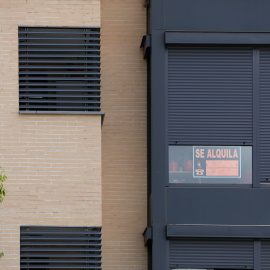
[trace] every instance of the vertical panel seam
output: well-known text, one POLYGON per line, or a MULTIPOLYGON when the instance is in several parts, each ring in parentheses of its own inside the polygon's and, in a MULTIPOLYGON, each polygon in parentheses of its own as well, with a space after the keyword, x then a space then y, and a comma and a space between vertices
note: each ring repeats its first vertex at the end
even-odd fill
POLYGON ((261 270, 261 241, 255 240, 254 243, 254 270, 261 270))

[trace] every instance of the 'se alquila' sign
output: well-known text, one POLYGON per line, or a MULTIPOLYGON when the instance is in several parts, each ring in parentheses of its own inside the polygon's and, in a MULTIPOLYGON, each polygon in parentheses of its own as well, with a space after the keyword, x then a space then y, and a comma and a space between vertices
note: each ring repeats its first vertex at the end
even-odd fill
POLYGON ((220 178, 241 178, 241 147, 237 146, 193 146, 193 177, 208 178, 213 178, 211 177, 220 178))

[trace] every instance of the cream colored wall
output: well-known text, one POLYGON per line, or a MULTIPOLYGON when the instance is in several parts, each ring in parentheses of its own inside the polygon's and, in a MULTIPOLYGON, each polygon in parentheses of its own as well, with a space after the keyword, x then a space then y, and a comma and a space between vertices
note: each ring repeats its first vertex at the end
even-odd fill
POLYGON ((146 32, 146 10, 144 0, 101 0, 101 66, 102 74, 101 78, 102 84, 101 94, 102 98, 102 109, 106 114, 104 125, 102 129, 102 155, 103 207, 102 252, 103 262, 102 266, 104 270, 142 270, 147 269, 147 250, 144 245, 142 233, 147 225, 147 105, 147 74, 146 65, 140 45, 143 36, 146 32))
POLYGON ((5 168, 9 178, 6 184, 8 194, 0 208, 0 251, 4 251, 5 255, 0 262, 0 270, 18 270, 20 262, 19 258, 20 250, 20 225, 37 225, 102 226, 101 203, 101 117, 97 115, 19 115, 18 64, 18 26, 100 26, 100 0, 0 0, 0 165, 5 168))

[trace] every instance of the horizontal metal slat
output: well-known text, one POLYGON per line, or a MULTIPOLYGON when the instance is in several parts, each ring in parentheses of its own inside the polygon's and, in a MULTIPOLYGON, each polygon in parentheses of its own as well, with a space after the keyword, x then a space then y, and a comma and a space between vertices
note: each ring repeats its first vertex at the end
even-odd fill
POLYGON ((100 101, 94 100, 85 100, 87 99, 78 100, 74 99, 72 100, 66 99, 68 100, 58 100, 60 99, 54 100, 46 99, 42 100, 38 99, 36 100, 30 99, 24 100, 26 99, 20 99, 20 103, 30 103, 28 104, 35 103, 47 103, 64 104, 71 104, 69 103, 76 104, 100 104, 100 101))
POLYGON ((46 98, 44 97, 53 98, 58 98, 56 97, 63 98, 93 98, 100 99, 100 96, 98 95, 84 94, 86 95, 72 95, 60 94, 62 95, 56 94, 42 94, 38 95, 30 94, 20 94, 19 96, 21 99, 22 100, 26 98, 27 101, 29 97, 30 99, 41 98, 46 98))
POLYGON ((21 242, 21 246, 45 246, 43 247, 50 246, 55 246, 53 247, 62 246, 81 246, 87 246, 101 247, 101 244, 95 243, 86 242, 78 243, 73 243, 71 239, 69 243, 68 241, 63 243, 61 243, 56 241, 48 242, 50 243, 44 242, 36 243, 32 241, 33 242, 21 242))
MULTIPOLYGON (((30 253, 25 253, 21 252, 20 257, 23 258, 30 258, 28 257, 35 258, 49 258, 47 257, 54 258, 71 258, 71 255, 67 253, 68 254, 62 253, 61 255, 54 253, 56 252, 50 253, 36 253, 38 254, 30 253)), ((77 254, 72 254, 72 258, 85 258, 85 254, 83 253, 75 253, 77 254)), ((102 256, 98 254, 87 254, 87 258, 101 258, 102 256)))
POLYGON ((58 87, 62 86, 79 87, 79 86, 86 87, 100 87, 100 84, 92 83, 88 82, 90 83, 61 83, 46 83, 48 82, 42 83, 43 82, 37 83, 32 83, 28 82, 28 83, 21 82, 20 85, 21 86, 26 86, 30 87, 35 86, 53 86, 58 87))
POLYGON ((244 78, 240 80, 234 80, 236 81, 230 80, 218 80, 220 81, 211 80, 211 82, 210 82, 206 80, 197 80, 192 78, 189 82, 188 80, 184 81, 184 80, 180 82, 176 81, 172 81, 169 85, 168 83, 169 89, 172 87, 173 89, 175 86, 180 87, 185 89, 186 86, 192 87, 198 90, 200 89, 200 85, 204 86, 206 85, 215 86, 219 91, 219 86, 220 86, 224 89, 229 89, 233 87, 234 85, 237 86, 241 85, 243 90, 243 88, 248 90, 251 89, 250 84, 251 81, 252 83, 252 80, 247 80, 244 78))
MULTIPOLYGON (((100 55, 96 54, 65 54, 61 53, 55 54, 25 54, 21 53, 19 56, 19 58, 63 58, 61 57, 68 58, 66 57, 71 58, 100 58, 100 55)), ((42 62, 42 61, 43 60, 39 61, 42 62)))
MULTIPOLYGON (((200 89, 198 90, 198 88, 193 86, 194 85, 188 85, 180 86, 182 85, 176 86, 169 86, 168 89, 169 89, 171 93, 175 93, 178 91, 189 92, 187 91, 201 91, 206 90, 210 92, 206 92, 206 95, 210 95, 211 90, 212 91, 216 91, 216 89, 217 89, 215 85, 208 85, 204 84, 206 85, 200 85, 200 89)), ((239 92, 239 94, 242 92, 246 92, 246 90, 242 87, 238 85, 235 85, 233 89, 220 85, 219 88, 220 91, 225 91, 228 93, 235 93, 235 91, 239 92)), ((246 94, 250 95, 249 93, 246 94)))
MULTIPOLYGON (((44 75, 45 76, 53 74, 54 75, 100 75, 100 73, 98 72, 91 72, 93 71, 83 72, 84 71, 77 72, 65 71, 67 72, 61 71, 63 72, 57 71, 46 71, 46 73, 43 71, 20 71, 19 74, 22 78, 23 76, 20 75, 44 75)), ((42 78, 44 78, 43 76, 42 78)))
MULTIPOLYGON (((207 111, 203 109, 197 109, 194 111, 190 111, 187 116, 187 117, 191 116, 192 117, 198 115, 198 111, 200 112, 200 116, 198 116, 198 120, 199 119, 201 115, 201 117, 207 116, 206 117, 210 114, 211 116, 212 112, 209 110, 207 110, 207 111)), ((235 115, 235 112, 231 112, 227 111, 229 112, 216 112, 215 117, 226 116, 230 116, 235 115)), ((186 111, 184 108, 183 110, 179 110, 175 111, 176 110, 169 110, 176 115, 181 115, 183 112, 187 112, 186 111)), ((251 119, 253 117, 249 114, 243 114, 242 118, 247 118, 251 119)), ((211 121, 211 119, 206 119, 207 121, 211 121)), ((172 119, 174 119, 173 117, 172 119)), ((176 121, 175 119, 174 121, 176 121)))
POLYGON ((48 252, 46 251, 53 252, 92 252, 101 253, 101 249, 97 249, 83 248, 54 248, 50 247, 46 248, 40 248, 34 247, 36 248, 21 248, 21 252, 42 252, 48 252))
MULTIPOLYGON (((239 71, 239 68, 225 69, 219 70, 221 69, 216 70, 216 68, 212 67, 205 67, 203 66, 200 68, 193 66, 195 67, 186 67, 188 68, 178 67, 172 68, 172 67, 168 69, 170 76, 172 76, 176 74, 182 76, 185 74, 189 75, 191 71, 196 73, 201 76, 204 75, 208 75, 210 71, 212 76, 216 76, 220 75, 223 76, 227 74, 231 74, 233 70, 234 71, 236 72, 240 75, 247 75, 250 70, 246 71, 239 71)), ((237 75, 232 75, 235 76, 237 75)))
POLYGON ((20 101, 20 107, 23 108, 33 109, 38 108, 36 109, 43 108, 45 111, 46 107, 48 108, 53 108, 57 109, 62 108, 67 108, 67 107, 71 109, 75 107, 78 108, 85 109, 89 109, 98 108, 99 104, 100 106, 100 101, 94 102, 77 102, 75 103, 71 101, 60 103, 56 101, 50 100, 43 100, 43 102, 36 102, 34 99, 32 102, 28 102, 28 100, 22 100, 24 101, 20 101))
MULTIPOLYGON (((42 48, 34 49, 36 48, 19 48, 19 52, 78 52, 78 49, 71 49, 67 48, 59 49, 52 48, 48 49, 42 48)), ((92 47, 87 48, 83 47, 80 47, 79 50, 81 52, 100 52, 100 49, 90 48, 92 47)))
POLYGON ((69 234, 76 235, 101 235, 100 229, 93 228, 92 230, 90 226, 89 229, 85 230, 79 229, 81 230, 76 230, 76 227, 68 227, 61 230, 56 230, 59 228, 57 227, 51 227, 57 229, 53 230, 50 227, 46 230, 44 227, 42 231, 40 227, 36 230, 33 228, 29 227, 28 226, 26 230, 24 226, 22 229, 21 227, 21 235, 37 235, 35 234, 42 235, 49 235, 47 234, 56 235, 64 235, 62 234, 69 235, 69 234), (74 229, 74 230, 71 229, 75 228, 74 229))
POLYGON ((52 76, 42 77, 31 77, 33 76, 25 77, 21 77, 23 76, 19 77, 19 80, 24 81, 40 81, 44 80, 51 81, 86 81, 100 81, 100 78, 98 77, 91 77, 85 76, 79 77, 75 76, 77 77, 72 76, 68 77, 56 77, 52 76))
MULTIPOLYGON (((52 60, 54 59, 50 60, 31 60, 27 59, 29 60, 20 60, 20 63, 40 63, 38 64, 45 63, 56 63, 54 64, 63 63, 70 63, 68 64, 72 63, 71 60, 52 60)), ((76 64, 80 63, 83 64, 99 64, 99 61, 85 60, 77 60, 75 61, 74 59, 73 63, 76 64)), ((82 67, 83 69, 83 66, 82 67)))
POLYGON ((96 266, 76 266, 69 266, 65 265, 61 266, 49 265, 42 265, 44 266, 38 265, 21 265, 21 268, 19 269, 75 269, 73 270, 80 269, 90 269, 99 270, 103 268, 96 266))
MULTIPOLYGON (((76 263, 85 264, 83 263, 92 264, 101 264, 101 262, 99 261, 92 260, 90 261, 86 259, 82 260, 84 259, 73 260, 69 259, 61 260, 54 259, 56 260, 51 259, 47 259, 46 262, 47 263, 76 263)), ((30 264, 37 263, 44 263, 44 260, 26 259, 21 259, 21 263, 32 263, 30 264)))
MULTIPOLYGON (((56 234, 54 235, 50 235, 42 234, 32 235, 32 233, 29 233, 25 235, 21 235, 20 239, 22 244, 31 244, 33 239, 34 243, 38 241, 43 243, 44 242, 40 240, 43 240, 47 242, 50 241, 78 241, 75 243, 85 243, 83 242, 78 242, 81 241, 85 241, 90 242, 94 241, 98 245, 101 240, 102 239, 95 234, 92 234, 92 236, 87 234, 81 236, 81 235, 76 236, 76 233, 74 236, 72 231, 71 233, 63 235, 56 234)), ((62 242, 65 243, 67 242, 62 242)))
POLYGON ((85 70, 89 69, 100 70, 100 67, 97 65, 100 63, 95 63, 95 65, 85 65, 81 66, 69 65, 64 65, 60 66, 60 65, 55 66, 45 65, 20 65, 19 68, 21 70, 38 69, 40 69, 44 71, 49 70, 57 69, 58 71, 59 69, 62 70, 68 69, 75 70, 73 69, 85 70))
POLYGON ((192 110, 192 107, 197 108, 196 105, 200 105, 200 108, 206 107, 212 109, 217 108, 228 107, 228 106, 234 109, 234 107, 233 106, 237 107, 235 109, 239 109, 240 107, 244 107, 248 106, 250 109, 250 106, 253 104, 249 101, 245 102, 245 100, 242 104, 238 104, 238 101, 224 99, 222 102, 217 102, 221 100, 219 100, 214 98, 210 100, 205 99, 201 99, 201 103, 199 103, 199 99, 195 98, 193 100, 189 99, 179 98, 175 98, 171 100, 170 101, 170 109, 172 109, 174 107, 178 107, 179 105, 179 101, 184 103, 182 105, 182 106, 189 107, 190 110, 192 110))
POLYGON ((19 43, 19 46, 27 46, 25 45, 30 46, 83 46, 100 47, 100 44, 98 43, 88 43, 90 42, 86 43, 38 43, 29 42, 25 43, 19 43))
MULTIPOLYGON (((50 36, 42 37, 42 35, 40 36, 34 37, 30 35, 24 36, 26 37, 19 36, 19 42, 23 41, 24 40, 43 40, 49 41, 50 40, 55 40, 59 41, 64 40, 69 40, 73 42, 78 40, 91 41, 99 41, 100 39, 101 38, 93 37, 60 37, 56 32, 56 37, 50 36)), ((43 33, 46 35, 48 35, 45 32, 43 33)))
POLYGON ((65 34, 72 35, 87 35, 91 34, 96 35, 100 35, 100 33, 99 32, 91 31, 73 31, 67 32, 59 30, 60 31, 33 31, 29 30, 27 31, 20 31, 19 34, 21 37, 24 34, 30 35, 37 34, 51 34, 62 35, 60 34, 67 35, 65 34))
POLYGON ((59 109, 64 110, 62 109, 71 110, 100 110, 100 107, 98 106, 89 106, 91 105, 85 106, 71 106, 63 105, 61 106, 57 105, 53 106, 49 106, 45 104, 44 106, 38 105, 20 105, 21 110, 22 109, 35 110, 43 109, 41 110, 48 109, 59 109))
MULTIPOLYGON (((94 89, 89 87, 90 88, 76 88, 72 89, 72 88, 67 89, 63 88, 20 88, 20 92, 22 96, 23 95, 26 93, 30 93, 39 94, 47 92, 47 93, 52 92, 58 93, 65 92, 75 92, 79 93, 79 96, 82 92, 87 93, 98 93, 102 92, 98 89, 94 89)), ((47 94, 50 95, 52 94, 47 94)))

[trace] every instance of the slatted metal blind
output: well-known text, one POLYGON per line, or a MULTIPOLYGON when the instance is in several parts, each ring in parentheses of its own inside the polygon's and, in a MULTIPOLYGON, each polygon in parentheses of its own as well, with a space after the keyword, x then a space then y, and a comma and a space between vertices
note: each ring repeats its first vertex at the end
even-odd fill
POLYGON ((185 268, 201 268, 242 269, 253 269, 254 250, 252 241, 225 241, 203 240, 171 240, 169 244, 169 261, 170 269, 185 268))
POLYGON ((260 49, 260 57, 259 71, 260 77, 259 106, 259 144, 260 150, 259 148, 260 158, 260 181, 266 181, 270 180, 270 49, 260 49))
POLYGON ((100 28, 79 28, 51 27, 19 27, 19 107, 20 111, 34 111, 39 112, 46 111, 70 112, 74 111, 85 112, 100 111, 100 28))
POLYGON ((270 242, 268 241, 261 241, 261 269, 264 270, 270 270, 270 242))
POLYGON ((20 241, 21 251, 20 255, 21 259, 20 264, 20 269, 28 270, 33 269, 70 269, 75 270, 79 269, 94 270, 101 270, 101 227, 35 227, 30 226, 28 227, 21 227, 21 236, 20 241))
POLYGON ((180 48, 168 48, 168 134, 169 144, 198 145, 204 145, 208 144, 213 145, 235 145, 252 144, 252 84, 253 68, 252 49, 238 48, 180 48))

